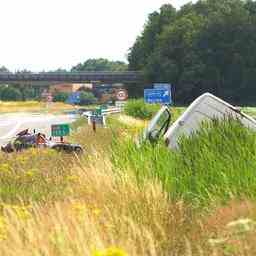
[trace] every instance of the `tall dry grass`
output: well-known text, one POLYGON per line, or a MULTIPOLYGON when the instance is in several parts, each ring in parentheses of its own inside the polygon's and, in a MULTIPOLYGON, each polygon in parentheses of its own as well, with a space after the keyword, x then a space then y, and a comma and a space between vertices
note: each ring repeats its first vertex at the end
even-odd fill
MULTIPOLYGON (((181 198, 173 200, 164 188, 162 179, 153 175, 144 175, 144 182, 138 182, 138 172, 149 171, 151 158, 147 157, 151 150, 137 156, 134 160, 135 165, 139 159, 143 162, 136 168, 136 172, 132 172, 126 157, 124 162, 113 166, 110 155, 112 136, 123 139, 134 136, 134 127, 128 127, 112 120, 110 129, 98 129, 96 134, 87 126, 78 128, 72 139, 81 143, 86 147, 84 156, 71 156, 47 150, 30 150, 18 154, 8 155, 0 154, 0 255, 49 256, 62 255, 115 256, 135 255, 145 256, 207 255, 255 255, 256 215, 256 203, 245 198, 228 201, 224 204, 220 201, 214 200, 205 208, 197 208, 181 198)), ((132 151, 123 151, 122 154, 129 154, 133 158, 132 151)), ((169 157, 162 155, 164 161, 168 161, 169 157)))
POLYGON ((116 255, 163 255, 170 255, 171 252, 178 251, 179 238, 177 241, 172 237, 184 222, 183 218, 177 218, 178 214, 183 216, 182 206, 176 205, 171 206, 166 194, 162 190, 160 185, 156 182, 148 181, 143 188, 137 186, 134 178, 130 176, 115 176, 112 171, 111 163, 107 160, 98 155, 85 169, 81 160, 79 166, 75 166, 68 178, 69 190, 61 200, 38 203, 32 202, 28 205, 13 205, 2 203, 2 213, 0 229, 0 255, 101 255, 106 248, 114 248, 116 255))
POLYGON ((0 112, 4 113, 15 112, 40 112, 44 111, 53 112, 57 112, 65 110, 70 110, 75 109, 74 107, 68 104, 63 103, 59 102, 56 102, 48 104, 44 102, 32 101, 10 102, 6 102, 0 101, 0 112))

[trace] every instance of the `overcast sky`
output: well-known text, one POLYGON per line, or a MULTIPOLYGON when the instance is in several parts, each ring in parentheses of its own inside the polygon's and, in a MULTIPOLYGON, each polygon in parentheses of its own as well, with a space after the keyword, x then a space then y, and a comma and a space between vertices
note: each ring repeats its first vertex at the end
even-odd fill
POLYGON ((126 57, 128 50, 133 44, 137 36, 142 30, 148 14, 156 10, 164 3, 170 3, 177 8, 190 0, 77 0, 0 0, 0 19, 1 27, 0 60, 0 65, 4 65, 13 71, 24 69, 28 69, 33 71, 50 70, 61 68, 69 68, 89 58, 97 58, 101 57, 113 60, 121 60, 126 61, 126 57))

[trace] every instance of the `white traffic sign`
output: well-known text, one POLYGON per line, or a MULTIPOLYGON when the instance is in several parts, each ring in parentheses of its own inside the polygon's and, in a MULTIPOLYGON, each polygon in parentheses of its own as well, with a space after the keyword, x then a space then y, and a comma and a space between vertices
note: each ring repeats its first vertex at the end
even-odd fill
POLYGON ((48 95, 47 98, 47 102, 52 102, 53 100, 53 96, 52 95, 48 95))
POLYGON ((128 94, 127 90, 123 89, 119 89, 118 91, 117 89, 116 95, 116 99, 119 101, 124 101, 128 99, 128 94))

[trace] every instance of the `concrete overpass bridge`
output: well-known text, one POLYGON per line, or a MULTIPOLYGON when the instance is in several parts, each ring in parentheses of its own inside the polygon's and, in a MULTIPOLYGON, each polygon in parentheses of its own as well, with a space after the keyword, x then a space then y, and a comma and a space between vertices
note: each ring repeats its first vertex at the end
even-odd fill
POLYGON ((94 71, 90 72, 51 72, 29 73, 24 73, 20 72, 14 73, 0 73, 0 83, 4 83, 8 84, 13 83, 31 83, 35 84, 37 82, 57 83, 61 82, 70 83, 88 83, 92 82, 107 83, 119 83, 130 84, 143 83, 144 79, 142 72, 134 71, 113 72, 105 71, 94 71))

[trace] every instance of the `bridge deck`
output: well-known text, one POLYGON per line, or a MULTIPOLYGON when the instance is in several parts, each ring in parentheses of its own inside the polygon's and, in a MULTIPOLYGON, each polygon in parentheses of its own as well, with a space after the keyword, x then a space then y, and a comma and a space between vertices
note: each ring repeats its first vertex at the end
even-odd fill
POLYGON ((92 72, 52 72, 30 73, 0 73, 0 82, 34 82, 38 81, 53 82, 68 82, 77 83, 97 81, 105 83, 137 83, 143 81, 143 76, 142 72, 133 71, 117 72, 101 72, 94 71, 92 72))

